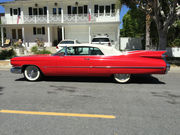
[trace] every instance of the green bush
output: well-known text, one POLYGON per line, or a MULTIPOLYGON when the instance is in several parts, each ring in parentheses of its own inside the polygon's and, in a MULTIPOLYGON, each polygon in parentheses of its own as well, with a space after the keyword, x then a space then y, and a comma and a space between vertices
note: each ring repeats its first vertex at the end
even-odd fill
POLYGON ((8 50, 2 50, 0 53, 0 60, 10 59, 16 56, 16 52, 12 49, 8 50))
POLYGON ((35 54, 50 54, 52 53, 44 48, 43 50, 38 50, 38 48, 39 47, 35 46, 31 48, 31 52, 33 52, 35 54))
POLYGON ((169 44, 170 47, 180 47, 180 39, 178 38, 177 37, 174 41, 169 44))

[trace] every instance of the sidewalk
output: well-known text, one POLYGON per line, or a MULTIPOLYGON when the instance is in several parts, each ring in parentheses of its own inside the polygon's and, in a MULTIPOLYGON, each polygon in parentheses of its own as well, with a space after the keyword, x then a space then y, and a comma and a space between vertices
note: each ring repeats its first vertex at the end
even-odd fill
MULTIPOLYGON (((12 67, 10 63, 10 60, 0 60, 0 70, 8 70, 12 67)), ((180 66, 176 66, 172 65, 171 66, 170 72, 180 72, 180 66)))

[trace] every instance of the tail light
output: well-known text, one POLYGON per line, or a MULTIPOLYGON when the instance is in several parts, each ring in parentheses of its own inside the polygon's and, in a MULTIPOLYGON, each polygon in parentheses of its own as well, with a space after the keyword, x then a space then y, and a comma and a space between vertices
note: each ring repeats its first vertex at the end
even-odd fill
POLYGON ((56 45, 56 49, 59 49, 58 45, 57 47, 56 45))
POLYGON ((108 46, 111 46, 111 43, 109 41, 108 46))

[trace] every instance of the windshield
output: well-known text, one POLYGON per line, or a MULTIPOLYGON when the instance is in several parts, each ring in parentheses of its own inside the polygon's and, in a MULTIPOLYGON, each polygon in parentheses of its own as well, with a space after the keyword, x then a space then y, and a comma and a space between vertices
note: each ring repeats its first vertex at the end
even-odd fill
POLYGON ((91 41, 94 42, 109 42, 109 39, 107 38, 95 38, 91 41))
POLYGON ((74 44, 74 41, 63 41, 61 42, 59 43, 61 44, 74 44))

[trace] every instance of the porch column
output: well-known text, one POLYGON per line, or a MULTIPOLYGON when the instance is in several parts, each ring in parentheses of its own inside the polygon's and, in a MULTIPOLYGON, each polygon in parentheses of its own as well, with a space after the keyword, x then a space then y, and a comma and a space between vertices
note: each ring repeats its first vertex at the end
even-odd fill
POLYGON ((23 43, 26 48, 25 34, 25 30, 23 25, 22 29, 22 33, 23 43))
POLYGON ((91 44, 91 25, 89 25, 89 44, 91 44))
POLYGON ((120 47, 120 26, 118 24, 117 31, 117 47, 120 51, 121 48, 120 47))
MULTIPOLYGON (((21 13, 22 24, 24 24, 24 8, 22 8, 21 13)), ((22 7, 23 7, 23 6, 22 5, 22 7)))
POLYGON ((64 26, 62 26, 62 40, 66 39, 65 38, 64 33, 64 26))
POLYGON ((47 4, 47 23, 49 23, 49 15, 50 17, 49 12, 49 6, 47 4))
POLYGON ((1 27, 1 36, 2 46, 4 46, 4 34, 3 27, 1 27))
POLYGON ((48 46, 51 46, 51 40, 50 37, 51 39, 50 30, 50 26, 47 27, 48 33, 48 46))
POLYGON ((62 7, 61 10, 61 23, 64 23, 64 12, 62 7))

